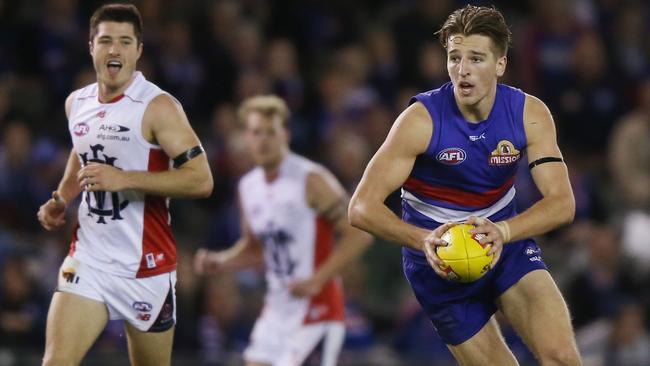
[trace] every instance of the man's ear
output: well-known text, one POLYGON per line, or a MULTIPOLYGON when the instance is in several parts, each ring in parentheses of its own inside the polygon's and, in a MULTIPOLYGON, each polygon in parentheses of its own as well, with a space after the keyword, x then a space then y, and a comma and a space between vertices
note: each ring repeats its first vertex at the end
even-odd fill
POLYGON ((92 56, 93 50, 93 42, 91 39, 88 43, 89 51, 89 52, 92 56))
POLYGON ((496 73, 497 71, 497 77, 501 77, 504 75, 506 68, 507 62, 507 58, 505 55, 497 60, 496 73))
POLYGON ((138 46, 138 52, 137 59, 135 60, 139 60, 142 54, 143 50, 143 44, 141 41, 138 46))

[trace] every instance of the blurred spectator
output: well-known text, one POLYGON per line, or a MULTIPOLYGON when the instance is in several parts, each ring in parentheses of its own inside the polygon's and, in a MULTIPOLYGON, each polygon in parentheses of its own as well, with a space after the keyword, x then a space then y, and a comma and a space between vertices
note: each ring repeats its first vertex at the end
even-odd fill
POLYGON ((34 217, 38 204, 33 194, 32 185, 35 181, 33 174, 34 168, 31 158, 32 140, 31 132, 25 122, 18 120, 14 120, 6 125, 3 130, 2 143, 0 151, 0 221, 6 226, 15 230, 25 230, 35 227, 34 217))
POLYGON ((611 316, 617 309, 619 298, 639 294, 642 288, 641 279, 624 258, 618 233, 611 227, 605 224, 587 223, 580 225, 575 225, 571 228, 579 233, 573 237, 586 253, 586 263, 582 266, 578 265, 579 262, 574 260, 575 272, 567 287, 566 299, 572 314, 574 326, 578 329, 605 316, 611 316))
POLYGON ((617 203, 615 207, 623 216, 623 240, 624 248, 629 255, 644 263, 645 268, 650 268, 650 146, 647 142, 650 138, 650 78, 646 78, 640 89, 640 100, 638 106, 623 118, 616 122, 609 146, 609 164, 615 186, 618 199, 612 201, 617 203))
POLYGON ((617 116, 621 114, 624 107, 618 75, 614 74, 610 68, 603 43, 599 35, 593 32, 585 32, 578 35, 571 57, 571 76, 568 80, 569 84, 561 92, 555 91, 559 98, 557 111, 558 117, 556 122, 561 142, 570 149, 577 149, 586 154, 592 155, 597 158, 603 156, 611 128, 617 116))
POLYGON ((270 80, 272 93, 281 97, 285 100, 292 111, 299 111, 303 105, 305 97, 305 86, 298 68, 296 48, 291 41, 287 39, 276 39, 269 42, 267 50, 266 65, 270 80))
POLYGON ((192 42, 191 31, 187 22, 176 21, 171 23, 167 24, 165 32, 165 43, 161 55, 162 74, 161 87, 177 97, 188 112, 194 112, 198 109, 199 97, 199 92, 203 82, 204 72, 204 67, 201 61, 192 51, 192 42))
POLYGON ((532 1, 534 18, 523 26, 522 32, 517 32, 516 35, 521 34, 520 38, 514 40, 515 44, 512 51, 517 54, 519 72, 521 79, 518 86, 527 92, 536 95, 546 102, 551 110, 555 110, 557 92, 563 90, 568 86, 571 75, 571 53, 579 34, 580 26, 577 22, 571 7, 572 3, 562 0, 532 1))
POLYGON ((43 347, 44 341, 45 310, 43 300, 36 291, 34 280, 28 269, 27 260, 24 256, 13 255, 3 260, 0 275, 0 345, 17 350, 29 350, 35 347, 43 347))
POLYGON ((390 103, 396 95, 399 84, 399 76, 400 66, 398 62, 394 37, 384 26, 380 27, 379 26, 370 30, 365 39, 365 44, 371 62, 370 81, 371 85, 379 94, 383 103, 390 103))
POLYGON ((600 320, 577 333, 578 346, 582 354, 584 366, 603 366, 610 365, 633 366, 644 366, 650 364, 650 336, 644 327, 646 315, 638 302, 629 298, 621 298, 615 313, 610 317, 600 320))

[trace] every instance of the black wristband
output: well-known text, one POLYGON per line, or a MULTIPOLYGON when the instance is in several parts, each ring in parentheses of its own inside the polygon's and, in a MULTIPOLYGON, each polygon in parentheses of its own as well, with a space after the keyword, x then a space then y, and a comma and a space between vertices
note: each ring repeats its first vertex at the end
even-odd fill
POLYGON ((531 169, 538 165, 551 162, 563 162, 563 158, 553 157, 545 157, 538 159, 530 163, 528 167, 531 169))
POLYGON ((198 145, 198 146, 193 147, 173 158, 173 166, 174 168, 178 168, 184 164, 188 161, 205 152, 202 146, 198 145))

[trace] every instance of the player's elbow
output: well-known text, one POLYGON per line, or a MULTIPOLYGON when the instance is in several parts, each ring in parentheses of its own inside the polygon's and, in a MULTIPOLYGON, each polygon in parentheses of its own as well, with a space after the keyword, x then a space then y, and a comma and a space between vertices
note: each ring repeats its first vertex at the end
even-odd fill
POLYGON ((199 197, 204 198, 205 198, 209 197, 212 193, 214 184, 213 180, 212 175, 208 173, 208 175, 203 181, 200 185, 198 192, 199 197))
POLYGON ((212 193, 214 184, 212 175, 209 170, 206 172, 201 172, 194 180, 193 195, 197 198, 205 198, 209 197, 212 193))
POLYGON ((558 200, 560 204, 559 215, 555 216, 560 220, 559 225, 565 225, 573 222, 575 216, 576 208, 575 200, 572 194, 567 197, 563 197, 558 200))
POLYGON ((348 207, 348 218, 350 225, 356 228, 364 230, 367 228, 368 222, 368 215, 366 205, 362 202, 361 202, 356 196, 352 198, 348 207))

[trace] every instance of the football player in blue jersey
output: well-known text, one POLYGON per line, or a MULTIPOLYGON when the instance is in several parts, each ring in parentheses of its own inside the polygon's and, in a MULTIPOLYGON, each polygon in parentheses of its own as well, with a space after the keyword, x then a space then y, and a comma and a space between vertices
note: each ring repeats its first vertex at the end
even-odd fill
POLYGON ((511 34, 501 13, 495 8, 468 6, 452 12, 437 34, 447 53, 447 67, 450 81, 439 88, 416 95, 395 122, 385 141, 370 162, 349 206, 349 217, 353 225, 381 237, 403 245, 404 271, 419 302, 460 365, 516 365, 517 361, 501 336, 494 314, 500 309, 542 365, 579 365, 580 361, 567 307, 541 256, 541 250, 531 238, 573 221, 575 204, 566 166, 556 140, 555 126, 550 112, 542 101, 515 88, 497 83, 507 66, 507 50, 511 34), (467 222, 476 226, 472 233, 486 234, 481 242, 489 246, 494 258, 489 271, 480 279, 467 285, 448 280, 436 252, 436 247, 442 245, 441 235, 456 222, 467 222), (516 213, 513 182, 519 160, 526 155, 535 184, 543 197, 524 212, 516 213), (387 196, 399 187, 402 193, 402 218, 395 216, 384 203, 387 196))

